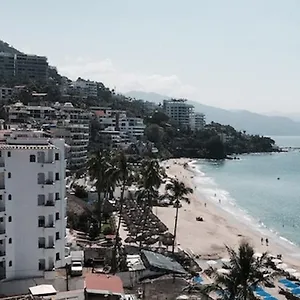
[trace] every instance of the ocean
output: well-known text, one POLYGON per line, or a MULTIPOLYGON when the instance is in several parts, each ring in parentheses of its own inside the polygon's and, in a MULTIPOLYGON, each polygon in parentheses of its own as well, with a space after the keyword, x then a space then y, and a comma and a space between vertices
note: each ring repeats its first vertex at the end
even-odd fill
MULTIPOLYGON (((238 219, 243 221, 259 230, 262 234, 266 235, 270 234, 281 242, 287 244, 300 246, 300 150, 293 150, 293 151, 281 153, 240 155, 238 160, 228 160, 221 162, 202 160, 198 160, 193 163, 195 171, 197 175, 195 179, 197 187, 210 201, 221 202, 223 208, 232 214, 238 219)), ((298 137, 272 137, 278 146, 287 146, 300 147, 300 136, 298 137)))

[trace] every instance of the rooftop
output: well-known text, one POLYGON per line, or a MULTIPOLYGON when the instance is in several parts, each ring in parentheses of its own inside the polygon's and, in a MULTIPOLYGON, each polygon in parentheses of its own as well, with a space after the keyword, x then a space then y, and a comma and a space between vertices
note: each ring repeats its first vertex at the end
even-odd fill
POLYGON ((124 293, 122 280, 117 276, 112 275, 96 274, 87 274, 85 280, 86 293, 96 294, 115 295, 123 295, 124 293))

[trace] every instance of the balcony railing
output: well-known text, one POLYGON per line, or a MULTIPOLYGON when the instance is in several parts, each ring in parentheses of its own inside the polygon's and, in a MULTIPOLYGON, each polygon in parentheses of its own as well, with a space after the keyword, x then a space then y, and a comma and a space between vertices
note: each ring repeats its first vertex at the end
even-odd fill
POLYGON ((46 224, 45 223, 44 228, 53 228, 54 226, 54 222, 50 222, 46 224))
POLYGON ((39 243, 38 246, 38 248, 43 249, 47 248, 46 247, 45 243, 39 243))
POLYGON ((2 257, 6 255, 6 252, 4 251, 0 251, 0 257, 2 257))
POLYGON ((5 211, 5 207, 1 206, 3 207, 0 207, 0 212, 4 212, 5 211))
POLYGON ((54 245, 56 244, 52 243, 48 245, 47 245, 46 249, 52 249, 56 246, 54 245))
POLYGON ((3 184, 0 185, 0 190, 1 190, 5 189, 5 185, 3 184))
POLYGON ((55 202, 52 200, 50 200, 46 202, 45 205, 46 206, 55 206, 55 202))
POLYGON ((5 165, 4 161, 0 161, 0 167, 5 167, 5 165))
POLYGON ((0 229, 0 234, 5 234, 5 229, 0 229))
POLYGON ((53 180, 49 180, 49 179, 45 181, 44 184, 47 185, 51 185, 55 182, 53 180))

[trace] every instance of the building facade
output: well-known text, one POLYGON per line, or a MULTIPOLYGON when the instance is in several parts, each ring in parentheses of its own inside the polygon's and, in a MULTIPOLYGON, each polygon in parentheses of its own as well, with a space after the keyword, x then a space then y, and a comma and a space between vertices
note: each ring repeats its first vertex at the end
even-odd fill
POLYGON ((163 103, 163 107, 164 111, 175 124, 180 127, 184 128, 191 127, 193 126, 194 116, 194 106, 187 103, 187 100, 183 99, 172 99, 170 100, 164 100, 163 103))
POLYGON ((10 79, 14 78, 15 74, 15 57, 13 54, 1 52, 0 55, 0 79, 10 80, 10 79))
POLYGON ((13 88, 5 87, 0 87, 0 102, 1 104, 6 103, 11 100, 12 100, 13 94, 13 88))
POLYGON ((0 279, 11 279, 37 277, 42 276, 48 271, 65 266, 65 240, 66 218, 65 177, 65 143, 63 139, 51 139, 43 137, 43 133, 23 130, 0 130, 0 159, 0 279))

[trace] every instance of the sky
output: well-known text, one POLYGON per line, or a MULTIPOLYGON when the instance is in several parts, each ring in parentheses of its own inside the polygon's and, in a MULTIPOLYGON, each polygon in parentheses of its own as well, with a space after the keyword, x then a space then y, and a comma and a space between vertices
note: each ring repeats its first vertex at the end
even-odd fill
POLYGON ((74 79, 81 77, 92 80, 100 81, 121 93, 136 90, 159 93, 164 95, 186 98, 206 104, 229 109, 244 109, 256 112, 270 112, 291 113, 300 112, 300 1, 296 0, 133 0, 54 0, 50 1, 30 0, 1 0, 0 38, 23 52, 47 56, 50 64, 57 67, 60 73, 74 79))

